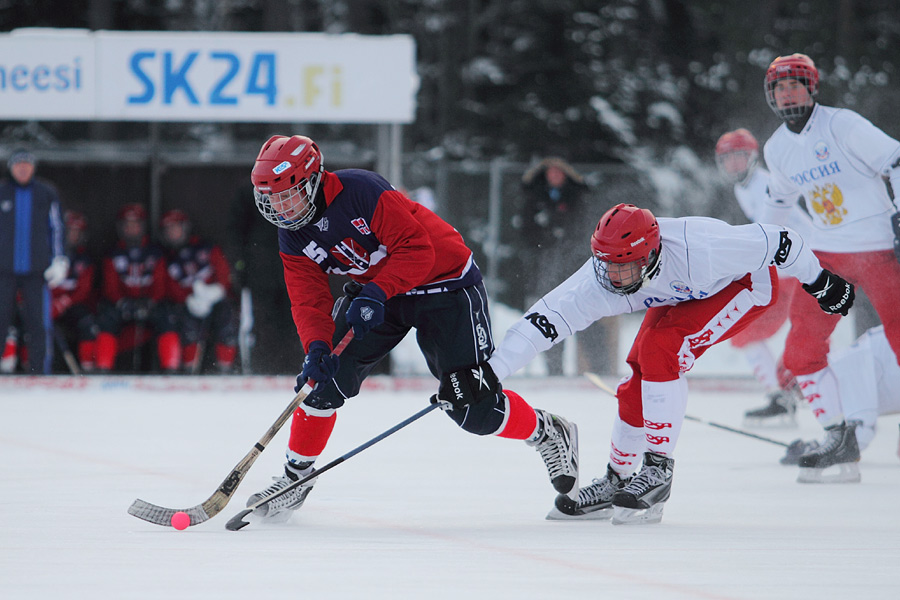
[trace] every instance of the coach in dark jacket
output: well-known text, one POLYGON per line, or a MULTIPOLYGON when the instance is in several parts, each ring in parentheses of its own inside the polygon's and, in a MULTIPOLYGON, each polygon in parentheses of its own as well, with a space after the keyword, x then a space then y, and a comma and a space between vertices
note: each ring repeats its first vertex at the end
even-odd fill
POLYGON ((63 229, 57 192, 52 185, 34 178, 36 160, 30 152, 20 150, 13 153, 8 162, 11 179, 0 183, 0 333, 5 336, 13 320, 18 290, 22 293, 22 319, 29 353, 28 372, 32 374, 49 374, 52 360, 52 323, 50 317, 50 296, 48 288, 59 284, 65 277, 68 270, 68 261, 63 250, 63 229))

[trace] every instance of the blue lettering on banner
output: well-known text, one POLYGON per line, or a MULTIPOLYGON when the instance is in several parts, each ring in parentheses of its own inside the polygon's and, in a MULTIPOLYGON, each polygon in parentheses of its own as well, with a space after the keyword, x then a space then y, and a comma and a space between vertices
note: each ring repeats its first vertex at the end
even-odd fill
POLYGON ((258 95, 263 97, 267 105, 275 106, 277 95, 276 72, 276 54, 267 52, 254 53, 246 65, 239 55, 226 51, 211 51, 207 58, 220 72, 208 91, 197 88, 197 83, 192 83, 191 72, 201 68, 200 51, 190 51, 179 57, 170 51, 160 52, 162 60, 158 65, 159 58, 156 51, 144 50, 135 52, 129 61, 130 70, 141 85, 141 92, 127 97, 128 104, 148 104, 156 100, 165 105, 171 105, 178 91, 190 105, 201 105, 203 101, 212 106, 238 106, 241 94, 248 96, 258 95), (245 86, 235 94, 231 85, 240 79, 242 72, 246 72, 245 86))
POLYGON ((791 181, 798 186, 803 186, 812 182, 841 172, 838 161, 834 161, 825 165, 818 166, 802 171, 790 176, 791 181))
POLYGON ((25 64, 7 65, 0 62, 0 92, 10 91, 19 92, 35 91, 40 92, 64 92, 80 90, 82 85, 82 66, 80 57, 75 57, 70 64, 60 64, 54 65, 40 64, 32 67, 25 64))

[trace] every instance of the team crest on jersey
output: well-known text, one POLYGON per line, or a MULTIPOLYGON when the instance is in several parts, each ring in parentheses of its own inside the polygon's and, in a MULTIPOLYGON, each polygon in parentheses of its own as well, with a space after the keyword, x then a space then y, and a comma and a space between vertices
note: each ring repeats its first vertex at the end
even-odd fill
POLYGON ((828 146, 824 141, 820 140, 814 145, 814 149, 815 157, 820 161, 824 161, 828 159, 830 155, 830 152, 828 146))
POLYGON ((322 232, 328 231, 329 227, 329 221, 327 217, 325 217, 313 224, 322 232))
POLYGON ((370 265, 368 252, 354 240, 351 238, 347 238, 334 246, 331 250, 331 254, 342 264, 350 268, 351 270, 366 271, 370 265))
POLYGON ((810 193, 810 199, 813 210, 826 225, 837 225, 843 222, 844 217, 848 211, 842 206, 844 202, 843 196, 840 188, 835 184, 829 183, 822 186, 814 186, 810 193))
POLYGON ((670 282, 670 286, 676 293, 681 294, 691 294, 691 289, 688 285, 683 282, 677 280, 670 282))
POLYGON ((352 219, 351 223, 358 231, 364 235, 368 235, 372 233, 366 221, 362 218, 352 219))

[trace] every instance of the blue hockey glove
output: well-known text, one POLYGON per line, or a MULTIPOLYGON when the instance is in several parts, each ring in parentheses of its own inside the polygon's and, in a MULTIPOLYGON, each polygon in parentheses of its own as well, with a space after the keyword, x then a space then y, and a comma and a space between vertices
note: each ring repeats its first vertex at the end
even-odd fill
POLYGON ((298 393, 304 384, 311 379, 318 385, 328 383, 337 372, 339 365, 339 357, 332 354, 330 345, 323 341, 316 340, 310 343, 303 365, 301 373, 297 377, 297 384, 293 390, 298 393))
POLYGON ((376 285, 370 282, 363 287, 358 296, 352 300, 346 313, 346 319, 348 324, 353 331, 355 339, 362 339, 369 331, 383 323, 385 311, 384 304, 387 295, 376 285))

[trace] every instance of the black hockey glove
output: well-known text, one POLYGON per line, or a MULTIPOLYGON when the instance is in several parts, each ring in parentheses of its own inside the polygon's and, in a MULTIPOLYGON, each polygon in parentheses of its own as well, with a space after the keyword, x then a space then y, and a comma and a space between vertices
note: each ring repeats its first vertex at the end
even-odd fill
POLYGON ((891 222, 893 231, 895 236, 894 243, 893 247, 895 256, 899 262, 900 260, 900 212, 895 212, 891 217, 891 222))
POLYGON ((854 286, 839 276, 823 268, 818 278, 812 284, 802 284, 803 289, 815 298, 824 312, 831 314, 840 314, 846 317, 853 304, 855 297, 854 286))
POLYGON ((298 393, 305 383, 311 379, 318 385, 327 383, 334 377, 339 367, 339 357, 333 354, 330 347, 326 342, 317 340, 310 343, 309 350, 304 360, 302 371, 297 377, 297 384, 293 390, 298 393))
POLYGON ((359 294, 351 301, 346 313, 347 323, 353 331, 355 339, 361 339, 371 330, 383 323, 385 314, 384 302, 386 301, 386 295, 377 285, 370 282, 363 287, 359 294))
POLYGON ((485 362, 481 364, 463 368, 456 371, 445 373, 441 376, 439 391, 437 395, 432 397, 432 402, 441 401, 450 403, 455 410, 487 400, 493 401, 502 389, 500 383, 489 364, 485 362))

